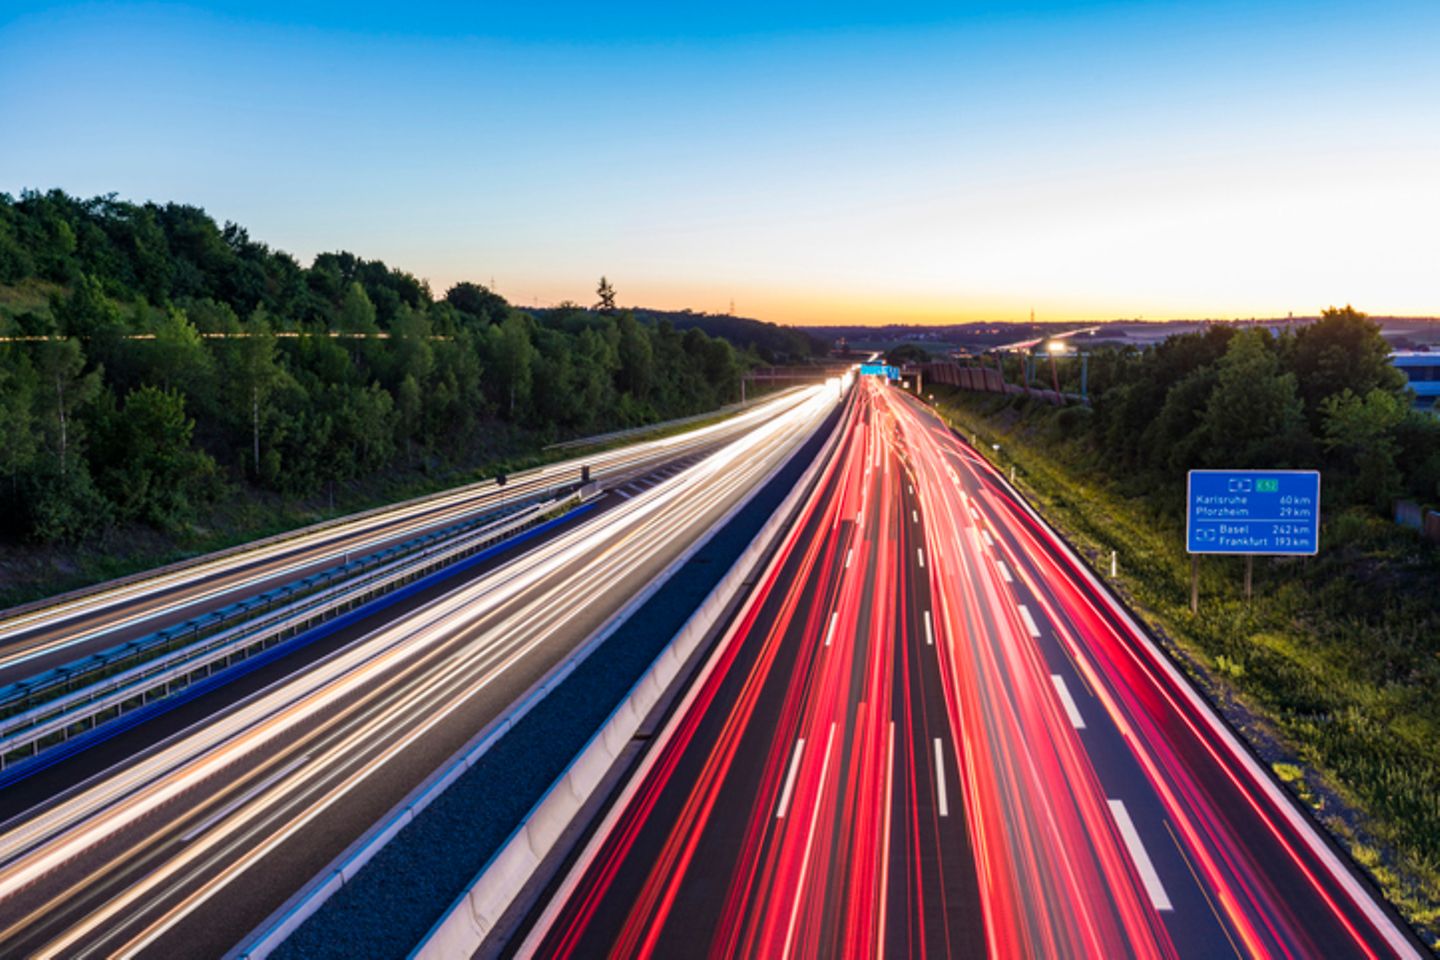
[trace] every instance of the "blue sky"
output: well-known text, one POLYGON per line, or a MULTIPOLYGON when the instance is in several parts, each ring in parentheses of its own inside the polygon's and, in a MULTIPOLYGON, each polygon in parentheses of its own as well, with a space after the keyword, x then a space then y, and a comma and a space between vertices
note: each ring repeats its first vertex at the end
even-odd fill
POLYGON ((601 272, 616 282, 621 302, 739 312, 790 322, 993 319, 1037 314, 1050 318, 1283 315, 1348 301, 1377 313, 1439 313, 1434 232, 1440 213, 1440 6, 1433 3, 730 4, 697 10, 680 5, 355 3, 57 4, 19 2, 0 15, 0 98, 11 134, 0 154, 0 191, 35 187, 194 203, 303 258, 341 247, 427 276, 438 292, 462 277, 490 283, 518 304, 588 299, 601 272))

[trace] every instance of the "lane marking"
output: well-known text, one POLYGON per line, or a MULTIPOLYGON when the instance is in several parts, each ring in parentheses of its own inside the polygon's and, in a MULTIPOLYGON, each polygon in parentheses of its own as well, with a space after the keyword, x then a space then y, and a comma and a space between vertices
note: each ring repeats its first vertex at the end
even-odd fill
POLYGON ((925 565, 923 548, 917 548, 918 563, 920 568, 924 568, 925 565))
POLYGON ((937 737, 933 740, 935 759, 938 809, 940 817, 948 817, 948 800, 945 779, 943 751, 941 739, 937 737))
POLYGON ((924 611, 924 620, 927 645, 933 645, 933 639, 932 620, 930 610, 924 611))
POLYGON ((1073 727, 1078 730, 1085 729, 1086 725, 1070 692, 1063 676, 1058 674, 1052 674, 1051 679, 1058 696, 1073 727))
POLYGON ((997 559, 996 563, 1003 581, 1010 583, 1014 582, 1013 578, 1007 566, 1003 560, 997 559))
POLYGON ((847 569, 850 568, 852 562, 853 556, 853 548, 848 548, 844 567, 847 569))
POLYGON ((912 522, 918 522, 918 512, 912 508, 912 522))
POLYGON ((827 776, 834 737, 836 724, 832 722, 822 763, 815 804, 803 852, 795 896, 791 909, 790 918, 782 953, 782 960, 788 960, 791 953, 796 924, 798 919, 800 902, 806 887, 806 880, 810 858, 823 799, 823 790, 827 776))
POLYGON ((908 491, 910 495, 914 495, 914 489, 913 485, 909 485, 908 487, 908 491))
POLYGON ((229 803, 181 836, 181 842, 187 843, 208 829, 311 758, 308 754, 293 760, 248 790, 239 797, 229 803))
MULTIPOLYGON (((881 872, 879 890, 888 891, 888 870, 890 854, 890 839, 893 808, 893 788, 895 733, 895 723, 892 719, 889 723, 889 729, 885 775, 885 818, 882 835, 881 872)), ((887 911, 882 909, 878 911, 877 933, 875 956, 884 956, 883 948, 887 911)))
POLYGON ((776 819, 783 819, 787 811, 805 744, 805 738, 798 738, 792 757, 792 761, 782 791, 776 815, 776 819))
POLYGON ((1114 819, 1153 905, 1157 911, 1171 911, 1173 906, 1146 851, 1135 827, 1122 801, 1115 799, 1108 799, 1107 801, 1114 819))
POLYGON ((982 537, 987 547, 994 547, 994 542, 991 536, 987 530, 982 529, 981 532, 982 537))
POLYGON ((614 492, 623 499, 627 500, 630 499, 630 495, 626 493, 623 489, 616 489, 614 492))
POLYGON ((838 610, 833 612, 826 634, 824 644, 828 648, 831 644, 837 624, 838 618, 838 610))
POLYGON ((1033 617, 1025 604, 1018 604, 1018 609, 1028 631, 1032 637, 1038 639, 1041 635, 1040 631, 1033 617))

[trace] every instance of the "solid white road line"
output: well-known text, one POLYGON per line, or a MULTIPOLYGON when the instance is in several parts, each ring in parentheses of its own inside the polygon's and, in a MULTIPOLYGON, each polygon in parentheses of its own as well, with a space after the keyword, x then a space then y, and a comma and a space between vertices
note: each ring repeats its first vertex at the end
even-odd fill
POLYGON ((924 613, 924 620, 927 645, 933 645, 933 638, 932 619, 930 611, 926 610, 924 613))
POLYGON ((803 753, 805 738, 798 738, 792 757, 792 761, 783 787, 776 814, 777 819, 783 818, 788 808, 795 780, 803 753))
POLYGON ((1115 799, 1108 799, 1108 804, 1124 841, 1140 875, 1153 906, 1159 911, 1168 911, 1173 909, 1172 903, 1160 880, 1152 862, 1122 801, 1115 799))
POLYGON ((828 647, 831 644, 838 620, 838 611, 834 611, 827 630, 825 637, 824 645, 828 647))
POLYGON ((1058 674, 1052 674, 1051 679, 1058 696, 1073 727, 1078 730, 1085 729, 1086 725, 1070 692, 1063 676, 1058 674))
POLYGON ((1028 631, 1032 637, 1038 639, 1041 635, 1040 631, 1033 617, 1025 604, 1018 604, 1018 609, 1028 631))
POLYGON ((934 748, 938 811, 940 817, 948 817, 948 799, 945 778, 942 739, 936 737, 933 742, 934 748))
POLYGON ((997 559, 996 563, 1003 581, 1009 583, 1013 583, 1013 577, 1004 561, 997 559))

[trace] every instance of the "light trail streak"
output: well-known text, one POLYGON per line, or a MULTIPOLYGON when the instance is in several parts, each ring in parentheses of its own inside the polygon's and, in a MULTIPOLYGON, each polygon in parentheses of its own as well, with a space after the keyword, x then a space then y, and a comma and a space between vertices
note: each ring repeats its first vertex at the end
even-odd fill
POLYGON ((834 392, 816 388, 779 415, 759 424, 699 464, 525 554, 521 559, 448 594, 153 752, 114 770, 75 794, 7 826, 0 840, 0 946, 23 941, 45 952, 124 954, 158 946, 169 932, 287 842, 297 839, 355 791, 507 675, 550 650, 530 673, 561 655, 556 643, 582 621, 596 625, 650 576, 804 439, 834 403, 834 392), (94 860, 84 876, 75 876, 74 865, 94 860))
POLYGON ((1292 829, 1297 812, 1246 780, 1244 757, 1229 756, 1179 688, 1173 666, 1159 665, 1102 605, 1054 537, 1011 497, 1001 478, 912 399, 862 380, 834 460, 781 552, 681 710, 667 725, 519 950, 526 957, 696 955, 695 931, 707 931, 709 957, 987 955, 992 958, 1206 956, 1213 946, 1251 956, 1415 956, 1404 937, 1376 919, 1374 898, 1353 897, 1351 883, 1292 829), (1083 712, 1062 672, 1072 666, 1087 695, 1083 712), (796 743, 816 744, 834 730, 834 761, 796 743), (974 914, 954 910, 967 882, 975 884, 974 914), (949 791, 949 759, 955 760, 957 791, 949 791), (791 815, 772 817, 779 796, 791 815), (906 643, 923 628, 925 645, 906 643))
POLYGON ((450 493, 400 505, 222 557, 193 563, 171 572, 125 584, 0 620, 0 669, 12 668, 80 646, 125 628, 134 628, 204 608, 208 603, 258 592, 262 585, 277 584, 432 529, 439 529, 517 497, 541 492, 578 477, 581 465, 589 465, 597 481, 630 474, 652 464, 740 435, 773 418, 804 405, 806 393, 788 393, 728 419, 683 433, 542 467, 511 478, 503 488, 488 480, 450 493))

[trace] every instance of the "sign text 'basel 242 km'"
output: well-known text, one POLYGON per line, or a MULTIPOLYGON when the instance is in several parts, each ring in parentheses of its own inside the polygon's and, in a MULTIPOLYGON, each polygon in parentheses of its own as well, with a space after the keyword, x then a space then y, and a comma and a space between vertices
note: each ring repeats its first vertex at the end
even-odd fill
POLYGON ((1187 551, 1193 554, 1312 555, 1318 552, 1320 475, 1318 471, 1275 471, 1191 470, 1188 476, 1187 515, 1187 551))

